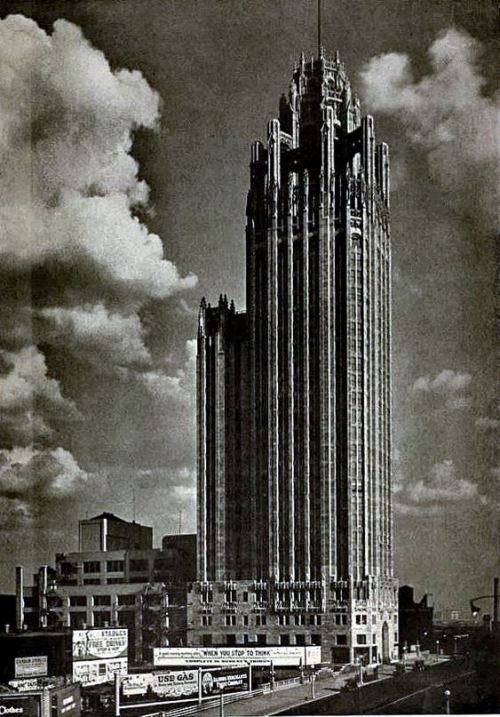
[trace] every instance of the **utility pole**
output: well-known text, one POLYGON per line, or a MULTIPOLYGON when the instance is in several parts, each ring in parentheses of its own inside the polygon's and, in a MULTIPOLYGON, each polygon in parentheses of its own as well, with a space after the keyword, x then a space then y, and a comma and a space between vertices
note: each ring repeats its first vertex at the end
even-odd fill
POLYGON ((115 672, 115 717, 120 717, 120 694, 121 676, 119 672, 115 672))
POLYGON ((493 608, 494 608, 493 613, 493 630, 496 631, 498 630, 499 613, 499 578, 495 576, 494 581, 494 592, 493 599, 494 603, 493 608))

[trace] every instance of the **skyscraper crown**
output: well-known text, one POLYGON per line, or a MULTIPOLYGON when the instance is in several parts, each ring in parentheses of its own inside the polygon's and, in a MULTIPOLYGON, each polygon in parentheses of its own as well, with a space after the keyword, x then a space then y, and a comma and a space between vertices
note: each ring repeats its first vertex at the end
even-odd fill
POLYGON ((294 112, 299 114, 302 126, 322 122, 323 110, 327 107, 332 107, 334 123, 348 133, 361 124, 361 113, 359 99, 352 89, 350 81, 338 52, 334 53, 333 57, 326 57, 322 49, 319 56, 306 61, 303 53, 295 67, 288 95, 282 95, 280 110, 280 119, 283 129, 293 135, 292 116, 294 112))

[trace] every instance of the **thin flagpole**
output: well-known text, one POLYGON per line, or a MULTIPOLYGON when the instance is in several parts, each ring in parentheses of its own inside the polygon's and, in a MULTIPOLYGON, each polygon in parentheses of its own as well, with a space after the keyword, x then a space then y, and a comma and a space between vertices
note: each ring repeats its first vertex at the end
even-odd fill
POLYGON ((317 20, 318 24, 317 28, 318 44, 318 58, 320 57, 321 53, 321 0, 318 0, 317 15, 317 20))

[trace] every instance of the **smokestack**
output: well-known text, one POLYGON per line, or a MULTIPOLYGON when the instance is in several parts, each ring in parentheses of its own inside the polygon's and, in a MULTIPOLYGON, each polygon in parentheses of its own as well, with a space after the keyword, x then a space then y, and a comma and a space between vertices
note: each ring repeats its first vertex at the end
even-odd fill
POLYGON ((24 620, 24 570, 23 566, 16 566, 15 572, 16 576, 16 628, 19 632, 23 630, 24 620))
POLYGON ((47 617, 47 599, 48 577, 48 566, 44 565, 39 570, 38 577, 39 575, 39 583, 38 587, 39 591, 39 626, 43 628, 47 627, 48 622, 47 617))

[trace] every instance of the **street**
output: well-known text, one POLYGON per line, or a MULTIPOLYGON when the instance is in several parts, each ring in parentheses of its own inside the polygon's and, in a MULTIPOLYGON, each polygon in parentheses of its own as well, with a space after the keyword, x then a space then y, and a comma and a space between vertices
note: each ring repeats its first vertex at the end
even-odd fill
MULTIPOLYGON (((382 713, 392 714, 401 713, 436 713, 445 712, 444 690, 449 686, 451 691, 450 702, 452 712, 460 711, 457 707, 476 702, 476 691, 471 681, 472 675, 469 669, 461 662, 443 662, 421 673, 410 672, 396 678, 384 673, 380 679, 348 692, 340 692, 332 686, 330 680, 318 680, 315 685, 315 700, 312 699, 311 684, 298 685, 289 689, 269 693, 229 704, 225 709, 225 714, 232 717, 260 715, 298 715, 382 713)), ((208 717, 218 717, 220 710, 218 706, 194 713, 208 717)))
POLYGON ((445 691, 449 691, 448 701, 450 714, 455 714, 480 711, 479 707, 480 699, 478 687, 474 674, 467 674, 430 687, 421 688, 408 695, 385 704, 367 712, 369 714, 435 714, 446 713, 446 698, 445 691))

